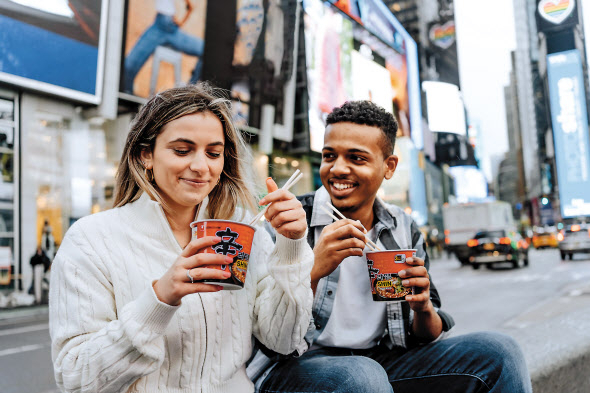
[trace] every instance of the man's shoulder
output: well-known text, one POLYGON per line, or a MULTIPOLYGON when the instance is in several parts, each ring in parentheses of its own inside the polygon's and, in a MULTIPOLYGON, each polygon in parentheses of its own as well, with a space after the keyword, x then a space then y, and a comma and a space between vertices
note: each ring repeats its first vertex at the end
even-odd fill
POLYGON ((410 226, 414 221, 412 217, 408 214, 400 207, 396 205, 385 202, 379 198, 375 200, 375 204, 380 204, 382 208, 384 208, 394 219, 397 225, 401 225, 399 224, 410 226))
POLYGON ((297 198, 302 204, 303 208, 309 207, 313 207, 314 200, 316 192, 314 191, 303 195, 297 196, 297 198))

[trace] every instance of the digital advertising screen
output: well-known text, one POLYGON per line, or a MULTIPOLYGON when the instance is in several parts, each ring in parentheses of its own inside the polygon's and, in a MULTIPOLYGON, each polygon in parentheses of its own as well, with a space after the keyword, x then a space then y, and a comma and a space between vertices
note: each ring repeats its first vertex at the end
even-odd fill
POLYGON ((12 84, 89 103, 99 104, 101 100, 108 0, 0 0, 0 80, 12 84))
POLYGON ((123 64, 120 90, 124 93, 144 98, 171 87, 198 81, 202 67, 201 57, 204 50, 204 40, 207 0, 127 0, 127 12, 126 29, 123 52, 123 64))
POLYGON ((409 45, 413 57, 418 55, 409 36, 404 38, 403 28, 394 26, 395 19, 383 4, 372 0, 340 1, 305 0, 303 4, 309 102, 310 146, 313 151, 321 151, 325 126, 325 119, 332 109, 348 100, 369 99, 393 113, 399 121, 400 135, 411 136, 417 147, 422 148, 421 136, 420 105, 417 60, 409 63, 407 50, 409 45))
POLYGON ((555 155, 561 214, 564 218, 590 215, 590 147, 587 112, 581 56, 579 50, 572 50, 547 55, 547 71, 555 155))

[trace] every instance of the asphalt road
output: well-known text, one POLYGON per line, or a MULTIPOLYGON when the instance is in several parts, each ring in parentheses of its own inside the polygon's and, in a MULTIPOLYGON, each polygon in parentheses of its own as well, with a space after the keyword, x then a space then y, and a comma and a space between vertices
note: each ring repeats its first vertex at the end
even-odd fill
MULTIPOLYGON (((583 351, 590 351, 590 256, 577 255, 573 261, 561 261, 556 250, 531 250, 529 267, 515 269, 500 267, 475 270, 468 266, 461 267, 455 258, 433 259, 430 272, 442 298, 444 309, 454 317, 456 324, 450 334, 455 335, 476 331, 489 330, 504 332, 515 338, 523 348, 531 373, 536 376, 543 375, 583 351)), ((0 392, 5 393, 49 393, 58 392, 54 382, 50 353, 50 340, 48 332, 46 312, 39 312, 25 319, 16 320, 0 319, 0 392)), ((568 374, 569 380, 577 377, 568 374)), ((545 391, 567 391, 554 389, 545 391)))
POLYGON ((590 391, 590 255, 583 254, 575 255, 574 260, 561 261, 558 250, 530 250, 530 266, 518 269, 501 268, 473 270, 470 266, 461 267, 456 259, 440 259, 432 262, 431 273, 442 299, 442 307, 451 313, 457 325, 450 331, 452 335, 485 330, 499 331, 512 336, 522 347, 533 379, 535 392, 573 393, 577 392, 586 393, 590 391))

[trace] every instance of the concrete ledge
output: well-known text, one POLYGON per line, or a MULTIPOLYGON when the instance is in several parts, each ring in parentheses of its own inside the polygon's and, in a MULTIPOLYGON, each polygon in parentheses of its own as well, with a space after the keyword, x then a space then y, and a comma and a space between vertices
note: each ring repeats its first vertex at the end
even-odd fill
POLYGON ((586 352, 572 358, 561 364, 556 364, 548 370, 536 372, 532 377, 533 391, 536 393, 555 393, 559 392, 576 393, 586 393, 590 392, 590 347, 586 352))

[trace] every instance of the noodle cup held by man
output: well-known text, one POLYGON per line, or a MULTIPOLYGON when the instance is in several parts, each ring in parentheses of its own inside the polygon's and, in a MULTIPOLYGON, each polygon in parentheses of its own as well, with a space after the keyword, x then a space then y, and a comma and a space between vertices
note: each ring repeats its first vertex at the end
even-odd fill
POLYGON ((416 256, 416 249, 405 249, 403 250, 393 250, 366 252, 367 263, 371 287, 372 295, 374 301, 405 301, 407 295, 413 294, 413 287, 403 287, 402 280, 398 275, 399 271, 412 267, 412 266, 405 263, 407 258, 416 256))
POLYGON ((226 279, 209 279, 201 280, 200 282, 222 286, 227 290, 237 290, 244 287, 254 234, 257 229, 249 225, 238 222, 226 220, 212 220, 195 221, 191 223, 192 233, 193 237, 201 238, 207 236, 216 236, 222 239, 220 242, 209 247, 202 249, 199 253, 214 253, 229 256, 233 258, 233 262, 228 265, 213 266, 207 267, 230 272, 231 276, 226 279))

